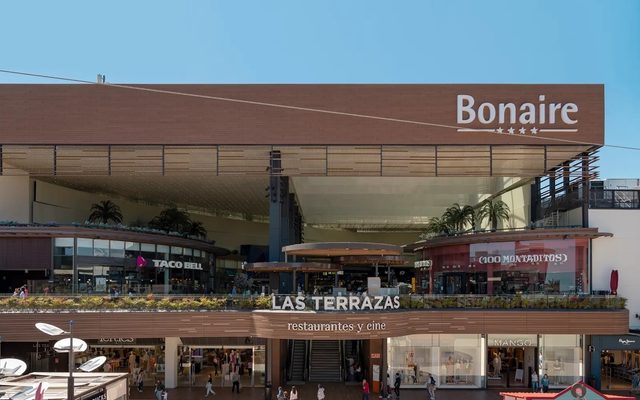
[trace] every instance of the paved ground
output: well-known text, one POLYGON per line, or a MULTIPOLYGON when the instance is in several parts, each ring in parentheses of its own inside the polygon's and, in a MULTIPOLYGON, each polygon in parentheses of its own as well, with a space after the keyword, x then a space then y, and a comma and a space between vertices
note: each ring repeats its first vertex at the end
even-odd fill
MULTIPOLYGON (((438 390, 436 396, 437 400, 500 400, 499 390, 450 390, 438 390)), ((240 394, 232 393, 230 387, 215 388, 217 395, 208 397, 213 400, 246 400, 250 399, 261 400, 265 399, 264 388, 248 388, 242 389, 240 394)), ((359 391, 359 387, 349 386, 342 384, 326 384, 326 400, 361 400, 361 395, 359 391)), ((187 400, 204 399, 205 387, 169 389, 168 394, 168 400, 187 400)), ((315 384, 298 385, 299 393, 299 400, 316 400, 315 384)), ((426 391, 411 389, 401 391, 401 400, 426 400, 426 391)), ((153 400, 153 387, 146 387, 141 394, 135 388, 131 387, 131 399, 144 399, 153 400)), ((610 393, 629 395, 629 392, 618 392, 606 391, 610 393)), ((378 400, 378 395, 370 394, 370 400, 378 400)), ((275 390, 272 398, 275 400, 275 390)))

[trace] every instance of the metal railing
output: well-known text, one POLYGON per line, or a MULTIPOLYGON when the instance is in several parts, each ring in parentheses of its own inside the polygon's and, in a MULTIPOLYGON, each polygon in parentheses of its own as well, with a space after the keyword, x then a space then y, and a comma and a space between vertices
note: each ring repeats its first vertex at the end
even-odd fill
POLYGON ((82 311, 183 311, 262 310, 276 309, 286 311, 310 311, 333 312, 356 311, 396 311, 400 310, 477 309, 510 310, 518 309, 571 310, 608 310, 625 309, 626 299, 618 296, 577 294, 526 294, 504 295, 445 295, 415 294, 392 296, 305 296, 287 295, 261 296, 215 296, 197 295, 193 296, 173 295, 121 296, 117 297, 78 295, 71 296, 57 295, 32 295, 26 298, 11 296, 0 297, 0 312, 55 310, 82 311))
POLYGON ((590 191, 590 207, 594 209, 640 209, 640 190, 603 189, 597 188, 592 188, 590 191))

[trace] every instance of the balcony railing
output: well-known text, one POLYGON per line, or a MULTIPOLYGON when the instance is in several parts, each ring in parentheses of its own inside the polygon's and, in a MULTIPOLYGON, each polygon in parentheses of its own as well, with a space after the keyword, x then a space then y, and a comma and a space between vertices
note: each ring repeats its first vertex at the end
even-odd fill
POLYGON ((592 188, 590 191, 590 207, 594 209, 640 209, 640 190, 603 189, 597 188, 592 188))
MULTIPOLYGON (((101 296, 68 296, 45 295, 22 298, 13 296, 0 298, 0 313, 7 312, 77 311, 81 312, 138 311, 213 311, 232 310, 247 311, 272 309, 272 296, 266 296, 121 296, 117 297, 101 296)), ((615 296, 573 295, 547 295, 543 294, 525 295, 399 295, 398 308, 382 308, 386 311, 405 310, 591 310, 620 310, 625 308, 627 299, 615 296)), ((334 312, 346 311, 335 307, 328 308, 323 306, 316 308, 316 304, 327 305, 309 296, 297 301, 305 304, 307 310, 334 312)), ((286 297, 295 305, 297 296, 275 295, 277 307, 281 309, 286 297)), ((369 295, 370 302, 375 305, 379 299, 369 295)))

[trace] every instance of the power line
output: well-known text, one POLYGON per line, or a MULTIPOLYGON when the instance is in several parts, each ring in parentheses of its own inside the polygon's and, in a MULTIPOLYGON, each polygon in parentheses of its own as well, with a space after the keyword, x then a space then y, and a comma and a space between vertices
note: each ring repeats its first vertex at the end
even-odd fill
MULTIPOLYGON (((426 122, 363 114, 343 112, 339 111, 305 107, 248 100, 224 97, 182 92, 138 86, 108 83, 99 83, 91 81, 44 74, 33 73, 11 70, 0 69, 1 73, 57 80, 69 82, 104 86, 132 90, 163 94, 174 95, 245 104, 301 111, 321 113, 335 115, 400 123, 451 129, 464 129, 459 126, 426 122)), ((527 136, 527 138, 537 139, 571 144, 597 146, 629 150, 640 151, 640 147, 596 143, 576 140, 533 136, 527 136)), ((481 133, 492 133, 500 135, 505 135, 496 132, 488 131, 484 131, 481 133)))

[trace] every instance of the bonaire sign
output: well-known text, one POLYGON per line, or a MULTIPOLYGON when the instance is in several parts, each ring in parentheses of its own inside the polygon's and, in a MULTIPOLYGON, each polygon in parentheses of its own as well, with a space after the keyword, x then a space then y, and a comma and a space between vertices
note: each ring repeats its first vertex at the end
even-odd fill
MULTIPOLYGON (((310 296, 310 303, 315 311, 354 311, 377 310, 392 310, 400 308, 400 303, 399 296, 310 296)), ((272 310, 279 310, 303 311, 307 310, 307 297, 303 296, 292 296, 276 297, 275 294, 272 298, 272 310)))
POLYGON ((476 100, 474 96, 467 94, 458 94, 456 103, 457 109, 456 116, 457 132, 487 132, 503 134, 537 135, 539 133, 578 133, 577 127, 579 108, 577 104, 572 102, 558 102, 548 101, 546 94, 541 94, 533 101, 519 103, 511 102, 481 102, 476 100), (481 128, 467 128, 463 126, 471 124, 475 126, 481 125, 481 128))

